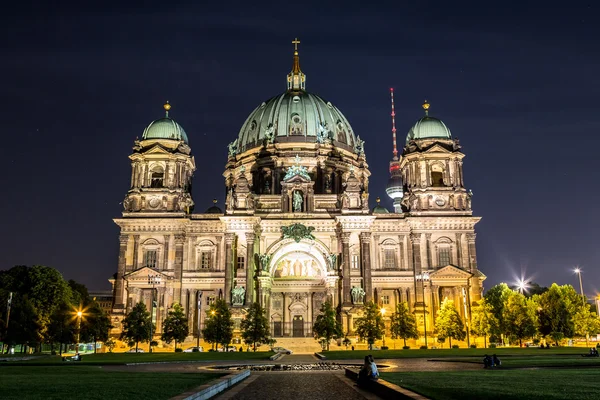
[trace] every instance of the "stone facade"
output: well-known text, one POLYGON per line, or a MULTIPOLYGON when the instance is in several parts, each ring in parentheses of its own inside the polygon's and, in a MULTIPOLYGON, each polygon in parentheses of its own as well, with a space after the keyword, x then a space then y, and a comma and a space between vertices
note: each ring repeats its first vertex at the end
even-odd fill
MULTIPOLYGON (((156 336, 161 334, 161 323, 170 307, 176 302, 182 304, 189 318, 190 332, 196 335, 198 325, 203 326, 206 308, 217 298, 224 298, 231 306, 238 327, 243 308, 258 300, 267 310, 273 337, 311 337, 313 323, 323 302, 331 301, 338 310, 345 332, 352 334, 364 302, 373 301, 387 309, 388 318, 398 302, 406 302, 419 317, 420 330, 433 331, 436 312, 444 298, 452 299, 463 317, 468 321, 472 302, 480 299, 484 275, 478 270, 474 227, 480 218, 472 216, 470 192, 464 189, 462 154, 457 140, 446 138, 410 139, 398 161, 403 183, 402 208, 393 213, 379 212, 382 208, 369 209, 369 170, 362 142, 349 130, 343 137, 329 134, 323 130, 315 133, 291 118, 289 136, 272 136, 272 125, 264 127, 243 125, 245 130, 264 129, 265 141, 246 140, 243 133, 230 147, 224 173, 227 198, 224 211, 214 206, 204 213, 193 213, 191 186, 195 163, 188 145, 182 140, 155 137, 136 141, 132 157, 132 178, 122 217, 114 220, 121 230, 117 273, 114 279, 113 334, 120 331, 119 321, 140 300, 155 312, 156 336)), ((306 96, 304 89, 292 88, 284 96, 306 96)))

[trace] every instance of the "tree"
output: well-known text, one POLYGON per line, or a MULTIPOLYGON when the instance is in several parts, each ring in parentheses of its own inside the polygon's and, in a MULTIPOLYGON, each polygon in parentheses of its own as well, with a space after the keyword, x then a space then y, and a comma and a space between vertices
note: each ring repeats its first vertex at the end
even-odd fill
POLYGON ((527 299, 523 294, 516 292, 512 292, 509 296, 503 311, 503 318, 505 322, 506 329, 506 333, 519 341, 519 345, 521 345, 524 338, 533 337, 536 333, 536 306, 532 299, 527 299))
POLYGON ((449 346, 452 346, 451 340, 453 339, 462 340, 467 336, 464 330, 464 325, 458 312, 454 306, 454 302, 446 298, 442 303, 442 304, 435 321, 435 332, 439 338, 450 338, 449 346))
POLYGON ((337 318, 337 314, 331 303, 327 301, 321 305, 320 312, 313 326, 313 332, 315 339, 321 339, 324 343, 327 351, 329 351, 330 341, 333 339, 337 339, 343 336, 342 324, 337 318))
POLYGON ((484 348, 487 348, 487 337, 492 333, 492 326, 497 325, 497 322, 494 315, 492 306, 483 297, 477 305, 472 308, 471 323, 471 331, 475 336, 484 337, 484 348))
POLYGON ((46 334, 46 342, 51 345, 51 351, 54 351, 54 346, 57 342, 59 345, 59 354, 62 355, 63 349, 63 344, 73 343, 75 340, 76 325, 72 310, 72 305, 69 303, 64 303, 59 309, 55 310, 50 319, 46 334))
POLYGON ((94 353, 96 353, 97 342, 106 342, 109 338, 109 332, 112 327, 109 317, 96 301, 93 301, 87 308, 84 313, 85 318, 82 323, 80 336, 84 342, 94 341, 94 353))
POLYGON ((381 338, 383 335, 385 326, 384 323, 383 318, 376 304, 372 302, 367 302, 364 306, 364 312, 363 317, 356 320, 356 332, 361 340, 367 339, 369 345, 369 349, 372 350, 372 346, 375 340, 381 338))
POLYGON ((419 334, 417 328, 416 319, 414 315, 410 313, 406 301, 401 303, 397 304, 395 312, 391 316, 391 326, 390 330, 392 339, 401 338, 404 342, 404 347, 406 347, 406 339, 419 339, 419 334))
POLYGON ((590 310, 590 305, 586 303, 582 305, 573 317, 575 335, 586 338, 586 346, 588 346, 589 334, 596 334, 600 332, 600 320, 596 314, 590 310))
POLYGON ((150 314, 143 302, 140 302, 135 305, 130 313, 122 320, 122 332, 120 336, 121 340, 125 339, 129 343, 135 343, 136 353, 140 342, 145 343, 150 341, 150 335, 153 330, 153 325, 150 314))
POLYGON ((182 307, 179 303, 175 303, 167 315, 163 322, 163 332, 161 336, 162 340, 169 344, 174 341, 175 352, 177 350, 177 342, 183 342, 188 335, 189 330, 188 325, 188 320, 185 315, 182 307))
POLYGON ((205 327, 202 331, 203 336, 206 341, 217 346, 221 345, 225 348, 228 346, 232 339, 233 335, 233 321, 231 317, 231 313, 227 304, 224 299, 217 299, 206 312, 207 316, 205 327))
POLYGON ((257 344, 268 344, 270 339, 270 329, 269 322, 266 315, 266 310, 262 308, 258 302, 256 302, 251 304, 245 317, 241 322, 242 337, 247 345, 252 345, 254 351, 256 351, 257 344))
POLYGON ((571 301, 565 298, 565 290, 562 290, 557 284, 553 284, 548 291, 539 296, 538 300, 539 304, 538 318, 539 324, 539 330, 542 335, 546 336, 550 336, 557 346, 560 340, 566 337, 573 337, 575 329, 571 312, 569 308, 571 301))
POLYGON ((24 344, 28 346, 35 346, 39 338, 38 334, 40 327, 37 313, 27 296, 18 295, 13 297, 11 312, 8 328, 4 340, 9 346, 13 346, 17 344, 24 344))
POLYGON ((489 320, 491 325, 490 330, 491 335, 500 336, 504 335, 506 333, 504 320, 503 317, 503 310, 507 300, 512 291, 506 283, 501 283, 495 286, 494 286, 487 291, 485 295, 486 302, 491 306, 491 310, 494 318, 489 320))

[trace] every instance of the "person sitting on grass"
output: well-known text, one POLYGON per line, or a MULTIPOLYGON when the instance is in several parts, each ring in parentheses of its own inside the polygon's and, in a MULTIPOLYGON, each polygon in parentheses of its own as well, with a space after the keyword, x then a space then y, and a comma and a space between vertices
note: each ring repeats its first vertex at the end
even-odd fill
POLYGON ((493 354, 492 359, 492 367, 495 366, 499 367, 501 366, 501 362, 497 356, 495 355, 497 354, 493 354))
POLYGON ((492 359, 489 355, 485 354, 484 357, 483 361, 484 365, 484 368, 490 368, 492 365, 492 359))
POLYGON ((374 380, 378 380, 379 376, 378 369, 372 355, 370 355, 368 356, 371 363, 371 367, 372 371, 371 370, 371 375, 370 379, 374 380))

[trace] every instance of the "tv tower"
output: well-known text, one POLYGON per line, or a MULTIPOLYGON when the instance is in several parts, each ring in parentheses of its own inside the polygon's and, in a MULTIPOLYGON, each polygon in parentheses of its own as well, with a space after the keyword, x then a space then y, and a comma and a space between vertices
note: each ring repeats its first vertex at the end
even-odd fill
POLYGON ((401 205, 401 201, 403 197, 403 186, 401 177, 400 164, 398 155, 396 135, 394 99, 394 89, 390 87, 391 103, 392 135, 393 141, 393 157, 389 167, 390 173, 390 178, 387 185, 386 192, 389 197, 393 199, 394 211, 396 213, 402 213, 401 205))

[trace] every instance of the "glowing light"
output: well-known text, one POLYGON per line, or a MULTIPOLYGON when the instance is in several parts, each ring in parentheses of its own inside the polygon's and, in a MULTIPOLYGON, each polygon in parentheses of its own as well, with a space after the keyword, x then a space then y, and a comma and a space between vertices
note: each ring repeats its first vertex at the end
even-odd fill
POLYGON ((581 273, 581 269, 577 267, 577 268, 574 269, 574 272, 578 274, 581 273))
POLYGON ((82 311, 78 311, 77 313, 77 317, 81 318, 83 314, 83 312, 82 311))
POLYGON ((385 308, 381 308, 380 311, 381 315, 384 316, 386 311, 386 310, 385 308))

